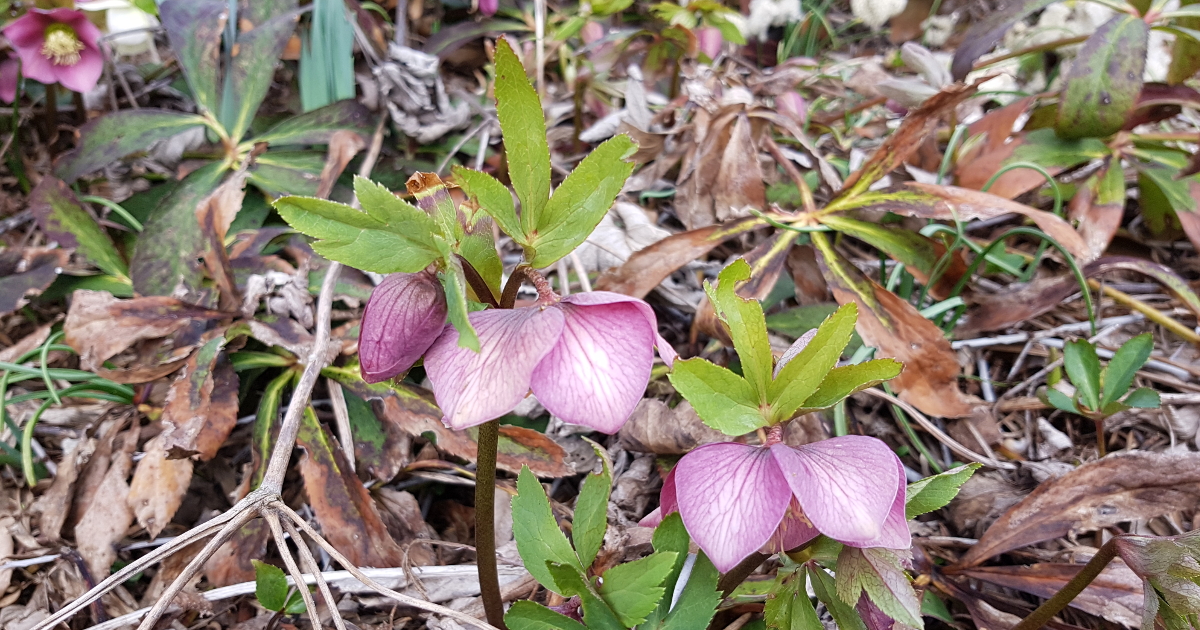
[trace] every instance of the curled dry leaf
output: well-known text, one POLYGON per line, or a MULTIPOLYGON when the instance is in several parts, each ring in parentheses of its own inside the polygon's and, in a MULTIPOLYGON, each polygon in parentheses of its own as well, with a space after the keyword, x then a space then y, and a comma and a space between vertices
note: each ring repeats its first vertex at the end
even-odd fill
POLYGON ((193 472, 193 462, 189 459, 170 459, 162 444, 163 433, 146 443, 144 456, 137 464, 129 489, 128 503, 140 525, 146 529, 152 538, 157 537, 174 516, 187 492, 193 472))
POLYGON ((729 440, 726 435, 705 425, 688 401, 683 401, 673 409, 658 399, 643 399, 619 433, 622 445, 632 451, 661 455, 684 454, 702 444, 729 440))
POLYGON ((87 563, 93 579, 98 581, 109 575, 111 566, 116 557, 115 543, 123 538, 134 517, 127 500, 131 491, 126 481, 132 466, 132 455, 136 447, 140 430, 136 422, 133 427, 127 430, 117 437, 109 465, 74 530, 77 550, 87 563))
POLYGON ((104 291, 77 290, 73 293, 71 306, 64 324, 65 342, 80 353, 80 364, 83 369, 95 371, 103 368, 103 363, 139 341, 164 337, 180 330, 193 321, 214 320, 228 316, 224 313, 198 307, 173 298, 156 296, 121 300, 104 291))
POLYGON ((1200 500, 1200 453, 1170 453, 1133 451, 1110 455, 1100 460, 1085 464, 1065 475, 1044 482, 1027 497, 1010 508, 991 526, 977 544, 970 548, 960 561, 962 567, 976 566, 991 557, 1021 547, 1060 537, 1075 532, 1092 531, 1127 521, 1148 519, 1176 511, 1193 509, 1200 500))
POLYGON ((39 524, 41 537, 51 541, 59 540, 62 528, 71 510, 71 503, 74 493, 76 481, 97 447, 97 440, 93 438, 85 438, 76 442, 64 455, 58 466, 56 473, 49 489, 36 499, 31 508, 32 512, 40 514, 39 524))
POLYGON ((826 279, 837 301, 841 304, 856 302, 859 310, 857 329, 866 344, 878 348, 877 358, 892 357, 905 364, 902 373, 890 382, 901 398, 928 415, 944 417, 963 417, 971 414, 976 401, 960 391, 957 380, 961 370, 954 352, 941 330, 906 301, 865 276, 847 260, 837 253, 822 234, 816 233, 813 239, 821 255, 819 261, 826 279))
POLYGON ((1088 255, 1083 262, 1089 262, 1101 256, 1108 247, 1120 226, 1125 207, 1125 189, 1123 177, 1118 163, 1114 172, 1111 162, 1093 175, 1079 187, 1067 206, 1068 215, 1079 227, 1080 233, 1088 249, 1088 255), (1105 185, 1115 181, 1118 185, 1114 186, 1105 185))
POLYGON ((68 262, 69 254, 67 250, 52 248, 19 248, 9 247, 0 252, 0 315, 12 312, 25 304, 28 298, 41 294, 58 276, 61 270, 68 262))
POLYGON ((367 146, 365 139, 357 132, 346 129, 342 129, 332 132, 328 142, 328 154, 321 173, 317 191, 315 196, 319 198, 327 198, 332 191, 335 183, 347 165, 361 150, 367 146))
MULTIPOLYGON (((1111 563, 1071 602, 1071 606, 1080 610, 1129 627, 1137 627, 1141 624, 1144 598, 1141 578, 1136 575, 1118 558, 1111 563)), ((1064 587, 1082 568, 1082 564, 1052 563, 1037 563, 1023 566, 991 566, 966 569, 958 574, 1029 593, 1048 599, 1064 587)))
POLYGON ((217 336, 205 343, 191 356, 172 382, 167 394, 162 416, 163 432, 159 438, 163 450, 171 460, 195 456, 203 461, 212 460, 236 424, 238 408, 238 378, 224 351, 227 339, 217 330, 217 336))
MULTIPOLYGON (((1036 101, 1036 97, 1025 97, 988 113, 969 126, 969 137, 983 137, 980 141, 963 151, 956 161, 954 173, 956 185, 980 191, 1025 142, 1025 133, 1014 133, 1014 128, 1036 101)), ((1004 173, 993 182, 988 192, 1008 199, 1012 199, 1045 184, 1045 178, 1034 169, 1016 168, 1004 173)), ((1051 165, 1049 172, 1053 175, 1063 169, 1051 165)))
POLYGON ((669 236, 635 253, 622 266, 608 269, 597 280, 596 289, 615 292, 639 298, 644 297, 675 271, 692 261, 701 257, 726 240, 766 226, 764 221, 756 217, 746 217, 721 225, 713 225, 669 236))

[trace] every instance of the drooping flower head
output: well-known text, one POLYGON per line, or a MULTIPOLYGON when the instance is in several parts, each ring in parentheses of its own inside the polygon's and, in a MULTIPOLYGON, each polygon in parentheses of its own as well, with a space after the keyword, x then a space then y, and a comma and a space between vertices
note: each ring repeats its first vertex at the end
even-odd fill
POLYGON ((424 271, 417 273, 391 273, 374 289, 365 309, 361 326, 359 353, 364 380, 372 383, 388 379, 406 371, 426 352, 442 332, 446 322, 447 304, 443 289, 434 274, 424 271))
POLYGON ((474 312, 468 316, 478 335, 480 352, 458 346, 458 332, 449 325, 425 355, 425 367, 447 426, 456 430, 478 425, 510 412, 531 391, 545 408, 565 422, 587 426, 601 432, 614 433, 623 425, 641 398, 650 377, 655 345, 666 363, 671 363, 676 353, 657 333, 656 317, 649 305, 637 298, 601 291, 577 294, 559 298, 540 286, 541 297, 535 306, 474 312))
POLYGON ((45 10, 34 8, 4 28, 2 32, 12 45, 21 59, 23 75, 46 84, 60 83, 65 87, 77 92, 86 92, 94 88, 103 70, 103 56, 97 45, 101 32, 87 18, 83 12, 64 8, 45 10))
POLYGON ((862 436, 843 436, 794 448, 777 442, 764 447, 728 442, 702 445, 683 457, 665 479, 660 498, 661 507, 641 521, 643 525, 654 526, 667 514, 678 510, 689 533, 721 572, 728 571, 752 553, 769 544, 771 552, 792 549, 822 534, 850 546, 906 549, 912 544, 905 517, 905 480, 899 459, 880 439, 862 436))

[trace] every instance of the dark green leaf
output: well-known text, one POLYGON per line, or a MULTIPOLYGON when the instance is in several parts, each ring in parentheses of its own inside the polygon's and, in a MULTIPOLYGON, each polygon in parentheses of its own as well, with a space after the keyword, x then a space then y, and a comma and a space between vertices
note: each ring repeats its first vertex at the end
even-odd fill
POLYGON ((715 613, 716 609, 722 598, 717 589, 719 573, 703 552, 698 552, 689 577, 679 598, 661 626, 662 630, 689 630, 707 627, 715 613))
MULTIPOLYGON (((678 512, 672 512, 663 519, 655 530, 652 539, 653 548, 657 552, 672 552, 677 553, 675 563, 663 583, 664 592, 673 594, 676 584, 688 555, 690 544, 690 538, 678 512)), ((658 606, 639 627, 644 630, 650 628, 658 628, 663 622, 670 611, 671 598, 664 596, 660 601, 658 606)))
POLYGON ((1048 386, 1045 391, 1046 401, 1054 407, 1063 411, 1077 414, 1081 414, 1080 410, 1073 399, 1063 392, 1052 386, 1048 386))
POLYGON ((823 630, 824 628, 807 593, 806 582, 806 572, 802 569, 789 573, 781 569, 768 597, 763 611, 766 627, 776 630, 823 630))
POLYGON ((498 255, 492 231, 493 224, 489 217, 483 216, 468 231, 460 241, 458 245, 458 252, 479 274, 492 291, 493 297, 497 297, 501 291, 500 283, 503 275, 503 264, 498 255))
POLYGON ((505 186, 489 174, 455 165, 453 172, 464 192, 478 203, 483 210, 495 220, 500 229, 511 237, 519 244, 525 245, 526 241, 511 194, 505 186))
POLYGON ((1128 113, 1132 110, 1141 91, 1149 36, 1149 26, 1141 18, 1127 14, 1119 14, 1103 25, 1084 43, 1066 77, 1055 126, 1056 132, 1064 138, 1101 137, 1109 135, 1121 129, 1128 113))
POLYGON ((814 591, 820 601, 824 603, 840 630, 867 630, 865 624, 853 606, 845 603, 836 595, 835 586, 835 579, 819 567, 811 564, 806 568, 812 580, 814 591))
POLYGON ((238 36, 233 56, 225 74, 224 89, 222 94, 220 119, 234 142, 239 141, 249 128, 250 123, 270 88, 275 72, 275 67, 293 31, 298 17, 297 13, 285 13, 273 18, 238 36))
MULTIPOLYGON (((220 71, 220 53, 222 37, 226 24, 228 3, 223 0, 169 0, 162 3, 160 10, 160 19, 167 33, 171 48, 179 62, 201 113, 217 114, 220 101, 218 78, 220 71)), ((130 113, 145 110, 131 110, 130 113)), ((108 118, 111 114, 100 119, 108 118)))
POLYGON ((256 596, 258 600, 266 609, 277 612, 283 610, 285 606, 289 587, 284 572, 278 567, 255 560, 250 560, 255 570, 256 596))
POLYGON ((194 300, 204 280, 199 259, 206 250, 206 238, 199 227, 195 212, 199 203, 216 189, 224 172, 224 165, 213 163, 194 171, 160 202, 151 214, 137 240, 130 264, 130 275, 135 291, 141 295, 187 296, 194 300))
POLYGON ((68 183, 72 183, 81 176, 106 166, 129 154, 146 150, 156 142, 173 136, 184 131, 207 124, 202 116, 157 109, 136 109, 109 113, 94 119, 79 129, 80 140, 78 146, 60 159, 55 168, 55 174, 68 183))
POLYGON ((468 317, 470 311, 466 296, 466 285, 462 270, 457 260, 453 258, 450 269, 438 272, 438 278, 442 285, 447 299, 448 319, 459 333, 458 346, 468 348, 476 352, 480 351, 479 341, 475 330, 468 317))
POLYGON ((771 420, 776 422, 789 419, 818 389, 836 365, 854 330, 857 318, 857 305, 852 302, 840 308, 822 323, 810 343, 778 371, 768 390, 768 399, 771 405, 771 420))
POLYGON ((588 474, 584 480, 576 503, 572 528, 572 540, 582 567, 587 568, 591 566, 602 544, 607 527, 607 513, 612 480, 607 461, 601 456, 602 470, 599 474, 588 474))
POLYGON ((929 616, 952 625, 955 620, 943 601, 939 596, 934 593, 933 589, 928 588, 922 592, 921 609, 923 616, 929 616))
POLYGON ((1149 358, 1154 346, 1154 342, 1151 333, 1145 333, 1134 337, 1123 344, 1114 354, 1101 373, 1100 381, 1103 392, 1100 404, 1101 408, 1121 398, 1128 390, 1137 372, 1149 358))
POLYGON ((972 70, 975 60, 992 49, 995 44, 1000 41, 1012 25, 1024 17, 1053 3, 1056 0, 1018 0, 1004 6, 1002 10, 990 12, 985 18, 974 23, 965 36, 955 52, 952 63, 952 76, 957 81, 963 81, 972 70))
POLYGON ((704 422, 715 429, 732 436, 742 435, 768 424, 759 407, 756 395, 747 381, 731 371, 700 358, 693 358, 684 361, 677 360, 668 377, 673 386, 688 400, 704 422))
POLYGON ((287 604, 285 606, 283 612, 290 615, 298 615, 304 613, 307 609, 300 591, 298 590, 293 590, 288 598, 287 604))
MULTIPOLYGON (((1173 85, 1181 84, 1195 75, 1200 69, 1200 42, 1193 37, 1181 36, 1177 35, 1170 55, 1171 61, 1167 75, 1167 83, 1173 85)), ((1195 31, 1200 28, 1200 17, 1185 17, 1174 20, 1176 26, 1195 31)), ((1181 7, 1197 4, 1197 0, 1180 0, 1181 7)))
POLYGON ((957 494, 960 488, 973 474, 981 465, 976 463, 957 467, 943 473, 924 478, 907 486, 906 493, 906 518, 911 519, 915 517, 941 508, 948 504, 957 494))
POLYGON ((513 603, 504 616, 505 623, 512 630, 587 630, 585 625, 536 603, 526 600, 521 600, 513 603))
POLYGON ((261 190, 276 196, 312 196, 316 195, 325 161, 324 153, 316 151, 270 151, 258 157, 250 171, 249 181, 261 190))
POLYGON ((286 119, 259 136, 254 137, 253 142, 266 142, 273 146, 286 145, 314 145, 327 144, 331 135, 338 130, 351 130, 367 138, 373 131, 372 114, 363 105, 352 99, 340 101, 306 113, 286 119))
POLYGON ((585 241, 608 211, 634 168, 634 164, 623 160, 636 150, 636 146, 628 136, 622 134, 612 138, 597 147, 573 170, 556 190, 537 218, 534 232, 528 233, 528 246, 534 252, 529 265, 538 268, 547 267, 568 254, 585 241))
POLYGON ((82 207, 72 191, 64 182, 51 176, 46 176, 34 190, 28 201, 29 207, 44 233, 65 248, 76 248, 90 261, 102 270, 113 276, 128 281, 128 267, 105 232, 87 211, 82 207))
POLYGON ((509 176, 521 204, 521 223, 524 234, 531 237, 538 223, 538 218, 550 195, 550 176, 551 172, 549 148, 546 139, 546 127, 540 98, 529 81, 523 66, 511 48, 507 39, 502 38, 496 42, 495 60, 496 70, 495 91, 497 111, 508 159, 509 176))
POLYGON ((896 377, 905 365, 893 359, 877 359, 857 364, 833 368, 821 383, 820 387, 806 400, 803 407, 796 412, 805 413, 831 407, 850 395, 896 377))
POLYGON ((678 556, 676 552, 657 552, 649 556, 630 562, 616 565, 605 572, 600 588, 600 594, 626 627, 632 627, 644 621, 648 615, 657 607, 665 592, 662 584, 671 571, 678 556))
POLYGON ((1047 169, 1067 169, 1094 159, 1101 159, 1112 153, 1101 139, 1087 137, 1081 138, 1060 138, 1053 129, 1045 128, 1035 130, 1028 133, 1009 159, 1005 161, 1004 166, 1017 162, 1033 162, 1047 169))
POLYGON ((1100 409, 1099 400, 1101 366, 1095 348, 1091 343, 1085 340, 1075 340, 1066 343, 1063 350, 1064 356, 1064 366, 1071 381, 1077 391, 1077 397, 1082 405, 1092 411, 1100 409))
POLYGON ((567 596, 568 585, 558 585, 547 566, 547 562, 557 563, 578 574, 583 572, 575 553, 553 517, 547 497, 538 480, 527 467, 523 467, 518 477, 517 487, 518 493, 512 500, 514 520, 514 531, 519 553, 527 569, 544 587, 567 596))
POLYGON ((1137 388, 1126 397, 1123 403, 1128 406, 1134 408, 1152 409, 1160 407, 1161 401, 1159 393, 1155 390, 1148 388, 1137 388))
POLYGON ((584 619, 587 627, 594 630, 624 630, 625 626, 621 624, 612 610, 603 600, 599 598, 587 584, 583 575, 575 567, 547 561, 547 567, 553 577, 562 588, 564 595, 578 595, 581 600, 584 619))
POLYGON ((856 604, 864 591, 870 600, 885 614, 897 621, 919 630, 923 627, 919 599, 901 565, 896 551, 882 548, 867 548, 863 549, 846 546, 839 555, 837 563, 836 590, 839 599, 848 605, 856 604))
POLYGON ((744 259, 739 258, 724 268, 718 276, 718 283, 715 287, 710 283, 705 283, 705 290, 719 317, 729 332, 741 362, 742 372, 753 393, 752 406, 768 402, 767 394, 772 379, 773 357, 766 331, 766 327, 761 305, 757 300, 743 298, 736 293, 737 284, 751 277, 751 267, 744 259))

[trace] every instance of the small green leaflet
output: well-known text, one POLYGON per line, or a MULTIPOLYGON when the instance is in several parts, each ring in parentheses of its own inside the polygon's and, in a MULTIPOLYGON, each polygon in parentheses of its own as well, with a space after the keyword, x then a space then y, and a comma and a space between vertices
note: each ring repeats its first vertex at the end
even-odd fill
POLYGON ((908 485, 906 491, 906 518, 911 519, 919 515, 934 511, 948 504, 957 494, 960 488, 982 464, 974 463, 952 469, 943 473, 925 478, 908 485))
POLYGON ((857 317, 857 304, 852 302, 839 309, 823 321, 810 343, 781 369, 769 389, 769 397, 772 402, 772 420, 777 422, 789 419, 832 375, 829 371, 835 367, 854 330, 857 317))
POLYGON ((714 615, 722 597, 717 588, 719 573, 708 558, 701 551, 697 556, 687 583, 674 607, 670 611, 661 627, 662 630, 689 630, 707 627, 714 615))
POLYGON ((269 610, 293 615, 302 613, 305 609, 304 601, 299 591, 292 592, 290 598, 288 594, 290 589, 283 571, 279 568, 272 565, 255 560, 250 560, 255 570, 256 597, 262 606, 269 610))
POLYGON ((585 625, 536 603, 524 599, 513 603, 504 617, 506 625, 512 630, 587 630, 585 625))
POLYGON ((656 608, 639 627, 642 630, 657 628, 661 625, 670 611, 671 597, 665 595, 673 595, 677 582, 687 557, 690 545, 690 538, 677 511, 665 516, 654 532, 652 542, 655 552, 673 552, 677 554, 673 567, 663 583, 664 595, 656 608))
POLYGON ((852 394, 886 381, 899 375, 903 368, 903 364, 893 359, 877 359, 861 363, 833 368, 823 380, 820 387, 806 400, 800 411, 805 413, 831 407, 852 394))
POLYGON ((1100 377, 1103 393, 1100 403, 1101 410, 1125 395, 1132 383, 1138 369, 1142 367, 1149 358, 1153 348, 1153 339, 1151 333, 1146 333, 1134 337, 1123 344, 1114 354, 1102 371, 1100 377))
POLYGON ((604 601, 597 596, 578 570, 570 566, 553 562, 548 560, 546 565, 549 572, 557 582, 562 590, 562 594, 570 596, 578 595, 581 600, 584 619, 587 627, 594 630, 624 630, 625 626, 618 620, 615 614, 604 601))
POLYGON ((668 376, 671 383, 692 405, 705 424, 728 435, 742 435, 768 424, 757 405, 755 393, 747 381, 731 371, 700 358, 677 360, 668 376))
POLYGON ((591 566, 602 544, 607 527, 607 515, 612 479, 606 458, 601 455, 603 470, 598 474, 588 474, 584 480, 575 506, 572 533, 572 540, 582 567, 587 568, 591 566))
POLYGON ((522 233, 531 235, 538 225, 537 220, 550 195, 551 164, 544 117, 540 98, 529 81, 524 68, 505 37, 496 41, 495 62, 496 69, 495 92, 498 116, 508 158, 509 176, 521 204, 521 217, 522 233))
POLYGON ((482 172, 455 165, 453 172, 462 189, 468 196, 476 201, 482 210, 492 217, 501 230, 508 234, 518 244, 525 245, 527 241, 515 208, 511 194, 507 188, 492 176, 482 172))
POLYGON ((1099 409, 1099 402, 1100 376, 1101 368, 1095 348, 1091 343, 1085 340, 1074 340, 1066 343, 1064 347, 1064 366, 1071 381, 1077 390, 1077 398, 1087 409, 1095 411, 1099 409))
POLYGON ((764 608, 764 618, 767 628, 775 630, 823 630, 823 626, 807 593, 806 571, 802 568, 789 573, 783 569, 779 570, 775 583, 771 590, 764 608))
POLYGON ((476 352, 480 351, 478 336, 469 319, 469 314, 471 310, 466 297, 466 284, 461 265, 456 258, 449 258, 449 269, 437 272, 438 278, 443 287, 447 301, 448 319, 459 333, 458 346, 468 348, 476 352))
POLYGON ((617 565, 607 570, 599 590, 604 601, 608 603, 625 627, 632 627, 644 621, 649 614, 657 607, 664 594, 662 584, 671 571, 678 556, 676 552, 657 552, 649 556, 630 562, 617 565))
POLYGON ((556 582, 551 571, 547 567, 548 562, 556 563, 579 574, 584 573, 577 557, 553 516, 548 499, 540 484, 528 467, 523 467, 518 477, 517 485, 518 493, 512 500, 514 520, 514 532, 520 556, 531 575, 547 588, 566 595, 567 585, 556 582))
POLYGON ((706 282, 705 290, 717 313, 729 332, 741 361, 743 374, 755 393, 755 404, 766 402, 768 389, 771 384, 773 357, 766 331, 765 320, 760 303, 756 300, 743 298, 736 293, 737 282, 749 279, 751 275, 750 265, 743 259, 739 258, 720 271, 716 287, 706 282))
POLYGON ((845 603, 836 594, 835 579, 818 566, 808 565, 807 571, 812 580, 814 591, 821 602, 825 604, 839 629, 844 630, 866 630, 866 626, 853 606, 845 603))

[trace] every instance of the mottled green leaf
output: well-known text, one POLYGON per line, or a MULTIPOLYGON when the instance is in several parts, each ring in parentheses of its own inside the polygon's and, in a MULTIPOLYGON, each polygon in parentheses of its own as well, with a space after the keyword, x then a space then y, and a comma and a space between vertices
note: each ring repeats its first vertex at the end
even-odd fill
POLYGON ((1003 165, 1019 162, 1033 162, 1053 172, 1057 169, 1067 169, 1091 160, 1104 158, 1112 153, 1101 139, 1089 137, 1077 138, 1063 138, 1058 136, 1053 129, 1045 128, 1031 131, 1025 135, 1022 142, 1015 148, 1011 157, 1003 165))
POLYGON ((1054 129, 1064 138, 1103 137, 1120 130, 1128 114, 1133 108, 1142 87, 1149 33, 1149 27, 1141 18, 1127 14, 1119 14, 1103 25, 1085 42, 1067 73, 1054 129))
POLYGON ((340 130, 349 130, 367 138, 373 131, 372 113, 356 100, 350 99, 336 102, 324 107, 296 116, 290 117, 253 139, 253 143, 266 142, 272 146, 289 145, 316 145, 327 144, 333 133, 340 130))
POLYGON ((582 567, 587 568, 591 566, 602 544, 607 527, 607 518, 612 479, 607 461, 601 456, 602 469, 600 473, 588 474, 583 481, 574 510, 574 519, 572 525, 572 540, 582 567))
POLYGON ((608 211, 633 170, 633 163, 624 161, 637 147, 627 135, 617 135, 597 147, 566 177, 537 217, 534 231, 528 234, 528 247, 533 251, 531 266, 538 268, 547 267, 568 254, 585 241, 608 211))
POLYGON ((128 281, 128 267, 103 229, 81 205, 69 187, 63 181, 47 175, 34 190, 28 201, 29 207, 42 230, 49 239, 57 241, 64 248, 75 248, 100 269, 118 278, 128 281))
POLYGON ((854 330, 857 318, 857 305, 852 302, 840 308, 820 325, 815 335, 805 348, 780 369, 775 379, 770 385, 768 396, 771 406, 772 421, 788 420, 818 389, 836 365, 854 330))
POLYGON ((524 245, 526 240, 511 194, 506 187, 489 174, 455 165, 453 172, 463 190, 470 198, 474 199, 485 212, 495 220, 500 229, 511 237, 519 244, 524 245))
MULTIPOLYGON (((1181 84, 1195 75, 1200 69, 1200 41, 1192 37, 1177 35, 1170 55, 1171 61, 1167 75, 1167 83, 1173 85, 1181 84)), ((1193 31, 1200 30, 1200 17, 1183 17, 1172 21, 1175 26, 1185 28, 1193 31)), ((1180 0, 1181 7, 1198 5, 1198 0, 1180 0)))
POLYGON ((259 156, 250 170, 249 181, 261 190, 276 196, 294 195, 299 196, 312 196, 316 195, 325 161, 325 154, 317 151, 270 151, 259 156))
POLYGON ((586 626, 570 618, 531 601, 525 600, 520 600, 513 603, 505 614, 504 619, 506 624, 510 630, 587 630, 586 626))
POLYGON ((54 173, 69 184, 81 176, 104 167, 129 154, 146 150, 153 144, 187 130, 207 124, 202 116, 165 110, 144 108, 109 113, 94 119, 79 129, 80 141, 75 149, 61 158, 56 165, 54 173))
POLYGON ((537 220, 550 195, 550 176, 551 172, 549 148, 546 138, 546 127, 540 98, 530 83, 523 66, 504 37, 496 41, 495 61, 496 69, 495 93, 497 104, 497 114, 503 135, 505 150, 508 159, 509 177, 521 203, 521 223, 524 233, 531 236, 538 224, 537 220))
POLYGON ((273 18, 238 36, 233 56, 225 73, 224 87, 221 103, 221 121, 234 141, 239 141, 249 128, 253 118, 271 86, 275 71, 275 67, 293 31, 298 17, 297 13, 285 13, 273 18))
POLYGON ((559 527, 551 511, 548 499, 538 480, 527 467, 523 467, 518 477, 517 486, 518 493, 512 500, 514 527, 514 536, 517 542, 518 551, 527 569, 544 587, 568 596, 572 594, 565 591, 570 585, 557 583, 547 567, 547 561, 560 564, 577 573, 582 573, 577 556, 559 527))
POLYGON ((458 346, 468 348, 476 352, 480 351, 479 341, 475 330, 468 317, 470 310, 466 295, 466 282, 461 267, 456 259, 451 259, 451 268, 438 272, 438 278, 442 285, 447 299, 448 317, 450 322, 459 333, 458 346))
POLYGON ((1066 343, 1063 350, 1064 356, 1064 367, 1072 383, 1077 391, 1077 396, 1081 403, 1090 410, 1098 410, 1100 397, 1100 380, 1101 368, 1095 348, 1091 343, 1085 340, 1075 340, 1066 343))
POLYGON ((901 565, 896 551, 882 548, 867 548, 863 549, 847 546, 842 549, 837 561, 836 589, 838 598, 844 603, 851 606, 858 602, 860 595, 865 592, 867 596, 882 612, 898 622, 917 629, 923 628, 920 601, 901 565))
POLYGON ((705 424, 728 435, 737 436, 745 434, 767 425, 767 420, 760 410, 757 396, 747 381, 731 371, 700 358, 694 358, 682 361, 677 360, 668 376, 671 383, 692 405, 705 424))
POLYGON ((665 591, 662 584, 672 569, 678 554, 674 552, 657 552, 649 556, 630 562, 619 564, 606 571, 599 590, 602 597, 609 605, 626 627, 632 627, 642 622, 657 606, 665 591))
POLYGON ((930 476, 908 485, 906 491, 906 518, 911 519, 915 517, 941 508, 948 504, 957 494, 960 488, 973 474, 981 465, 976 463, 957 467, 940 474, 930 476))
POLYGON ((204 279, 201 265, 198 261, 206 250, 206 238, 199 227, 195 213, 197 205, 212 193, 219 184, 224 171, 224 165, 213 163, 194 171, 168 194, 152 212, 137 240, 130 264, 130 275, 136 292, 141 295, 163 295, 196 297, 204 279))
MULTIPOLYGON (((228 3, 223 0, 166 0, 159 8, 160 20, 166 31, 172 51, 178 60, 202 114, 206 112, 216 115, 219 107, 220 98, 218 83, 222 35, 226 26, 228 3)), ((111 114, 100 118, 109 118, 111 114)), ((133 112, 146 110, 129 110, 133 112)))
POLYGON ((284 572, 278 567, 255 560, 251 560, 255 571, 256 597, 261 605, 266 609, 277 612, 283 610, 286 603, 289 587, 284 572))
POLYGON ((1104 407, 1125 395, 1133 381, 1134 376, 1149 358, 1154 346, 1154 342, 1151 333, 1146 333, 1134 337, 1124 343, 1114 354, 1101 372, 1100 379, 1100 385, 1102 389, 1100 408, 1104 407))
POLYGON ((761 305, 757 300, 744 298, 736 293, 737 283, 750 278, 751 268, 745 259, 739 258, 728 265, 719 273, 717 286, 705 282, 705 289, 719 319, 725 324, 740 359, 743 373, 754 394, 752 399, 754 405, 766 403, 768 390, 772 379, 773 357, 766 331, 766 326, 761 305))

